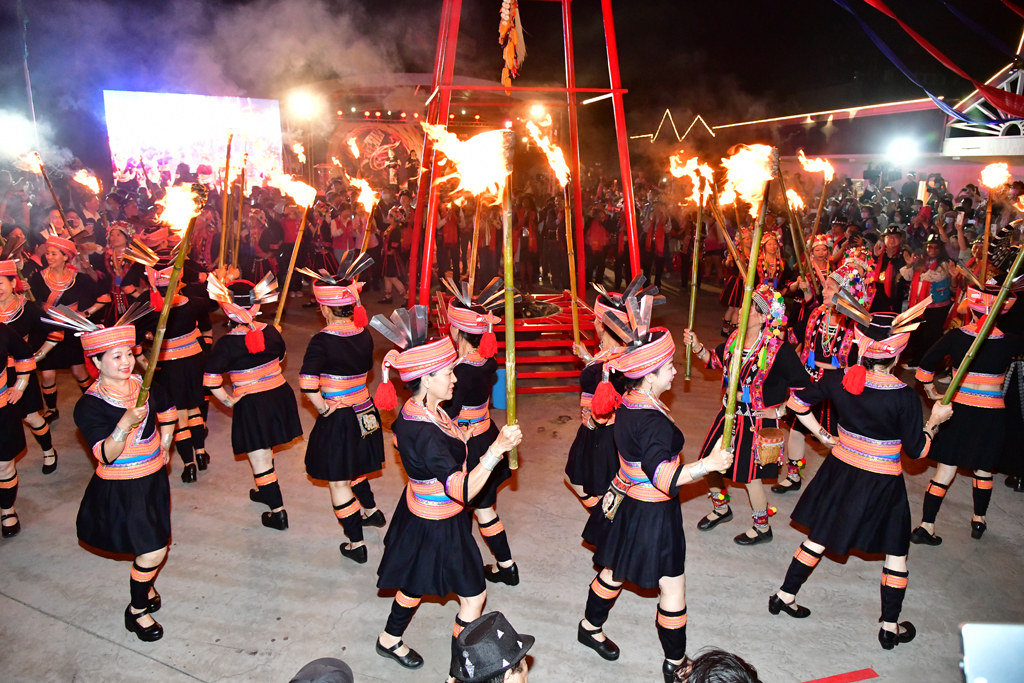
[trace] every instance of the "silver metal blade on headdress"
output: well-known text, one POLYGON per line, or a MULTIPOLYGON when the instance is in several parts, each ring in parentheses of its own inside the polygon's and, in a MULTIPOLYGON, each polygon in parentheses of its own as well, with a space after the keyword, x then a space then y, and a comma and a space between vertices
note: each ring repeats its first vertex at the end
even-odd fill
POLYGON ((267 273, 263 279, 255 285, 252 291, 253 302, 262 304, 274 302, 279 299, 278 282, 273 273, 267 273))
POLYGON ((843 288, 839 293, 833 296, 833 303, 839 312, 855 321, 863 325, 870 325, 872 316, 859 302, 854 299, 853 295, 843 288))
POLYGON ((957 260, 957 268, 959 272, 968 282, 972 286, 983 291, 985 289, 985 285, 980 280, 977 276, 966 264, 963 260, 957 260))
POLYGON ((370 321, 370 326, 390 341, 403 350, 410 346, 411 340, 405 334, 403 330, 396 326, 384 316, 381 314, 376 314, 370 321))
POLYGON ((442 279, 441 282, 449 292, 455 298, 467 308, 471 307, 473 303, 468 294, 463 288, 458 287, 452 278, 449 276, 442 279))
POLYGON ((6 240, 0 253, 0 260, 11 260, 17 252, 25 246, 25 239, 21 236, 14 237, 12 236, 6 240))
POLYGON ((591 283, 592 288, 608 300, 613 303, 618 303, 621 298, 617 295, 613 295, 606 290, 603 286, 597 283, 591 283))
POLYGON ((160 260, 158 256, 154 251, 134 237, 124 251, 123 257, 147 267, 154 267, 160 260))
POLYGON ((353 264, 360 251, 353 249, 348 250, 344 251, 339 262, 337 273, 340 279, 349 279, 344 275, 353 264))
POLYGON ((42 318, 43 321, 58 326, 73 330, 78 333, 92 332, 100 329, 100 326, 90 321, 83 315, 62 304, 60 304, 49 309, 47 317, 42 318))
MULTIPOLYGON (((346 267, 340 267, 338 271, 338 278, 342 280, 354 280, 357 276, 375 263, 374 259, 365 253, 357 253, 352 262, 346 267)), ((349 250, 350 252, 356 250, 349 250)))
POLYGON ((404 308, 399 308, 394 310, 390 317, 393 324, 402 331, 404 337, 409 340, 409 344, 413 344, 414 338, 412 333, 411 320, 410 315, 408 310, 404 308))
POLYGON ((633 330, 618 317, 606 311, 601 320, 605 327, 624 343, 628 344, 634 342, 634 335, 633 330))
POLYGON ((148 300, 141 300, 136 302, 119 318, 115 324, 116 326, 129 325, 133 324, 140 319, 153 312, 153 308, 148 300))
POLYGON ((666 303, 666 297, 659 294, 659 288, 653 285, 651 285, 643 289, 636 294, 638 300, 648 297, 650 298, 652 305, 660 305, 666 303))
POLYGON ((299 267, 294 270, 315 280, 331 285, 337 285, 338 283, 334 277, 322 270, 318 271, 314 271, 306 267, 299 267))
POLYGON ((207 291, 209 296, 212 300, 224 303, 233 303, 233 293, 220 281, 216 275, 211 273, 207 278, 207 291))
POLYGON ((924 313, 925 309, 932 303, 932 296, 928 297, 896 316, 891 323, 891 327, 894 334, 904 331, 899 328, 912 321, 919 316, 924 313))
POLYGON ((429 310, 427 306, 417 305, 413 307, 411 321, 412 340, 414 345, 419 345, 426 342, 428 334, 428 318, 429 310))
POLYGON ((643 274, 639 274, 632 280, 623 292, 621 296, 621 300, 627 300, 632 296, 636 297, 638 293, 646 282, 646 278, 643 274))

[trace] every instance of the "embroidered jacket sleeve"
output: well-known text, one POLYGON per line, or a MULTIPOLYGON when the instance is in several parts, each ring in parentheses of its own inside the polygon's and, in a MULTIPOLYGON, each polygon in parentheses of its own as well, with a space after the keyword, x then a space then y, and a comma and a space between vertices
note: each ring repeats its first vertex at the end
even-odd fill
POLYGON ((920 399, 916 391, 904 387, 897 392, 899 401, 896 412, 892 419, 898 420, 903 451, 909 456, 916 459, 923 458, 928 454, 931 444, 931 439, 924 434, 923 427, 924 422, 920 399))
POLYGON ((204 387, 213 389, 223 386, 223 375, 230 367, 232 353, 231 344, 233 340, 231 336, 224 336, 216 341, 207 359, 203 383, 204 387))
POLYGON ((953 335, 961 333, 956 330, 950 330, 943 335, 921 358, 918 369, 915 374, 915 378, 922 383, 930 383, 934 381, 935 369, 942 360, 950 354, 952 347, 953 335))
POLYGON ((836 381, 841 382, 841 375, 838 371, 824 374, 821 381, 810 384, 804 388, 792 390, 787 404, 788 408, 800 415, 809 413, 812 407, 830 398, 830 392, 836 381))
POLYGON ((108 462, 103 451, 103 443, 110 435, 124 411, 114 411, 106 410, 106 405, 100 398, 87 394, 78 399, 74 411, 74 420, 94 456, 102 462, 108 462))
POLYGON ((450 449, 449 438, 437 428, 419 430, 416 447, 418 453, 422 454, 426 462, 426 466, 431 475, 443 484, 446 495, 454 501, 463 504, 469 499, 468 486, 468 476, 463 463, 457 462, 450 449))
POLYGON ((721 343, 712 351, 710 351, 709 358, 706 366, 710 369, 723 369, 726 347, 726 343, 721 343))
POLYGON ((13 361, 13 366, 17 375, 29 375, 35 370, 36 366, 33 351, 27 342, 22 339, 13 329, 7 328, 8 341, 7 346, 9 358, 13 361))
POLYGON ((641 467, 648 478, 655 487, 670 498, 676 497, 681 487, 679 480, 682 474, 681 439, 673 444, 674 431, 672 423, 657 411, 643 411, 647 414, 634 434, 642 453, 641 467))
POLYGON ((304 355, 299 381, 300 390, 304 393, 314 394, 319 392, 320 382, 320 376, 327 360, 325 350, 321 341, 321 335, 317 334, 311 339, 304 355))

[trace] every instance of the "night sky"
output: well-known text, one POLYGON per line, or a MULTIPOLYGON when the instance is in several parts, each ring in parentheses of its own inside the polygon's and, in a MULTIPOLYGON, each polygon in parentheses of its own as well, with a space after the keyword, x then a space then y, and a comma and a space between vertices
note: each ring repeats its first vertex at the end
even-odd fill
MULTIPOLYGON (((130 2, 71 2, 67 0, 34 0, 23 3, 29 14, 29 52, 38 117, 54 129, 54 141, 88 159, 102 156, 102 88, 112 88, 279 97, 298 84, 362 70, 430 71, 442 2, 422 0, 355 1, 305 0, 130 2), (313 8, 344 19, 335 26, 303 20, 313 8)), ((849 14, 829 0, 718 0, 709 3, 678 0, 616 0, 615 17, 630 134, 652 133, 667 107, 682 128, 699 112, 712 124, 925 96, 884 58, 849 14)), ((890 7, 971 74, 984 81, 1008 60, 960 23, 938 0, 889 0, 890 7)), ((560 3, 525 0, 520 6, 529 54, 516 85, 562 85, 564 80, 560 3)), ((456 73, 497 80, 502 66, 497 42, 498 0, 465 1, 456 73)), ((897 24, 863 2, 851 0, 856 8, 936 94, 956 99, 970 91, 970 85, 947 70, 908 37, 897 24)), ((602 87, 608 84, 599 0, 576 0, 573 4, 578 86, 602 87)), ((26 112, 20 37, 14 0, 0 3, 0 110, 26 112)), ((997 0, 950 0, 1015 50, 1024 21, 997 0)), ((613 158, 609 102, 584 107, 585 158, 613 158)))

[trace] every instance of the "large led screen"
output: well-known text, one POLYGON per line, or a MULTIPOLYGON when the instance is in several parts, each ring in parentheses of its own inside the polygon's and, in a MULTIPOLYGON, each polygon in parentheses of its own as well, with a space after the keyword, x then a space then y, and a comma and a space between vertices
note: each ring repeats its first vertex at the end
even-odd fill
POLYGON ((220 97, 184 94, 117 91, 104 91, 105 112, 111 156, 117 179, 140 178, 143 170, 153 182, 177 179, 179 164, 187 164, 191 173, 197 175, 199 181, 220 184, 224 171, 228 138, 232 136, 231 176, 236 177, 245 158, 248 183, 257 185, 264 176, 280 172, 282 167, 282 143, 279 101, 238 97, 220 97))

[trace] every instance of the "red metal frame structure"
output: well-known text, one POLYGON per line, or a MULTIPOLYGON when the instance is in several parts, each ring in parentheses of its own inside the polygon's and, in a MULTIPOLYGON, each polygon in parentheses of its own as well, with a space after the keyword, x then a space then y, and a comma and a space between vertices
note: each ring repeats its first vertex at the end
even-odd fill
MULTIPOLYGON (((577 109, 577 94, 582 93, 606 95, 612 99, 624 203, 624 214, 630 252, 630 264, 633 277, 641 272, 634 198, 623 99, 626 90, 622 89, 611 0, 600 0, 604 26, 610 83, 610 88, 580 88, 576 87, 571 6, 572 0, 547 0, 561 3, 566 67, 566 84, 565 88, 547 87, 453 85, 454 68, 463 0, 443 0, 440 26, 427 122, 436 125, 448 123, 452 90, 469 91, 509 90, 531 92, 562 92, 566 93, 569 124, 569 147, 568 162, 571 173, 571 194, 577 261, 577 280, 582 288, 585 281, 585 228, 582 196, 577 109)), ((424 136, 423 168, 418 188, 409 267, 409 303, 429 306, 440 190, 431 181, 440 175, 439 158, 428 136, 424 136), (418 302, 415 293, 417 273, 419 277, 418 302)), ((536 332, 536 340, 517 342, 517 347, 543 349, 571 346, 572 319, 563 315, 532 322, 516 320, 516 334, 536 332)), ((521 363, 556 364, 575 363, 575 356, 565 354, 549 356, 522 355, 517 359, 521 363)), ((532 372, 517 372, 519 379, 538 379, 577 376, 576 370, 547 370, 532 372)), ((519 388, 522 393, 578 390, 578 386, 543 386, 519 388)), ((592 333, 592 311, 584 305, 581 309, 581 329, 592 333)), ((540 300, 568 305, 569 294, 536 296, 540 300)), ((581 290, 577 297, 584 301, 587 295, 581 290)), ((591 337, 585 341, 593 345, 597 341, 591 337)))

